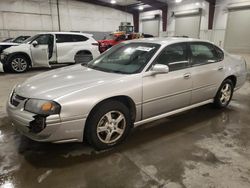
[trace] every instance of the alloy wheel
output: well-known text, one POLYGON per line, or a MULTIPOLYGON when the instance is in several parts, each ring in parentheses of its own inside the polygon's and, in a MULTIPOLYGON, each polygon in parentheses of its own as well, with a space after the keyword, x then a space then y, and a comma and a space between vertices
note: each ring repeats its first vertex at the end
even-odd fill
POLYGON ((122 137, 126 127, 126 121, 125 117, 121 112, 117 111, 111 111, 103 115, 98 124, 97 127, 96 132, 97 130, 97 135, 101 142, 108 144, 115 142, 122 137))
POLYGON ((17 72, 24 72, 27 68, 28 65, 26 60, 22 58, 17 57, 19 58, 14 58, 11 63, 12 69, 17 72))
POLYGON ((220 101, 222 105, 223 105, 227 104, 230 100, 232 93, 232 89, 230 84, 228 83, 226 83, 221 89, 220 101))

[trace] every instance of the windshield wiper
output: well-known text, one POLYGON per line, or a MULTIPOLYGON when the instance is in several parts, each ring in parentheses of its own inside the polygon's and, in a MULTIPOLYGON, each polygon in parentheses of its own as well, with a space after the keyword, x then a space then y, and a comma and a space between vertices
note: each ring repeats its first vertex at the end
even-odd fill
POLYGON ((111 70, 108 72, 114 73, 127 74, 129 74, 118 70, 111 70))

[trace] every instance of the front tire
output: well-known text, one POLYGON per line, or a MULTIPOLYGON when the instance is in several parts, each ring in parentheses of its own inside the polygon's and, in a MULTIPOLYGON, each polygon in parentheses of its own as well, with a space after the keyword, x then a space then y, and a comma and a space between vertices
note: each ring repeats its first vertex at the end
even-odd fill
POLYGON ((27 58, 25 56, 21 55, 16 55, 10 58, 8 63, 9 65, 9 69, 13 72, 18 73, 22 73, 27 71, 29 67, 29 62, 27 58))
POLYGON ((214 103, 215 107, 220 108, 222 108, 227 107, 230 102, 233 95, 234 87, 234 85, 232 81, 233 80, 227 79, 225 80, 224 80, 219 89, 214 99, 214 103))
POLYGON ((109 100, 99 105, 91 114, 88 120, 85 135, 88 142, 94 147, 98 150, 108 149, 122 142, 126 138, 130 131, 132 123, 130 115, 129 110, 124 104, 118 101, 109 100))

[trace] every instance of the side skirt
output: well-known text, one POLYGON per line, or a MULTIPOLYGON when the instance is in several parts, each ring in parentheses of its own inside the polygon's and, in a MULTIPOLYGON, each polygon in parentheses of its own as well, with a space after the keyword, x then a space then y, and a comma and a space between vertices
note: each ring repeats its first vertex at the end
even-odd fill
POLYGON ((163 114, 148 118, 149 119, 142 120, 134 123, 134 127, 140 126, 140 125, 154 121, 160 119, 173 115, 179 113, 192 109, 197 107, 202 106, 206 104, 212 103, 215 100, 211 99, 203 102, 188 106, 183 108, 168 112, 163 114))

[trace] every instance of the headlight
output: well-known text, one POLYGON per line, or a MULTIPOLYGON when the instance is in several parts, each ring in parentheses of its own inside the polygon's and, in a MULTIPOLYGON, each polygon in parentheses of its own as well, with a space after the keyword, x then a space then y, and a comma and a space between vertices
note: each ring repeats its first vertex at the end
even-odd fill
POLYGON ((25 104, 24 110, 41 115, 46 115, 59 114, 61 109, 61 106, 57 103, 53 101, 46 100, 34 99, 29 99, 25 104))

